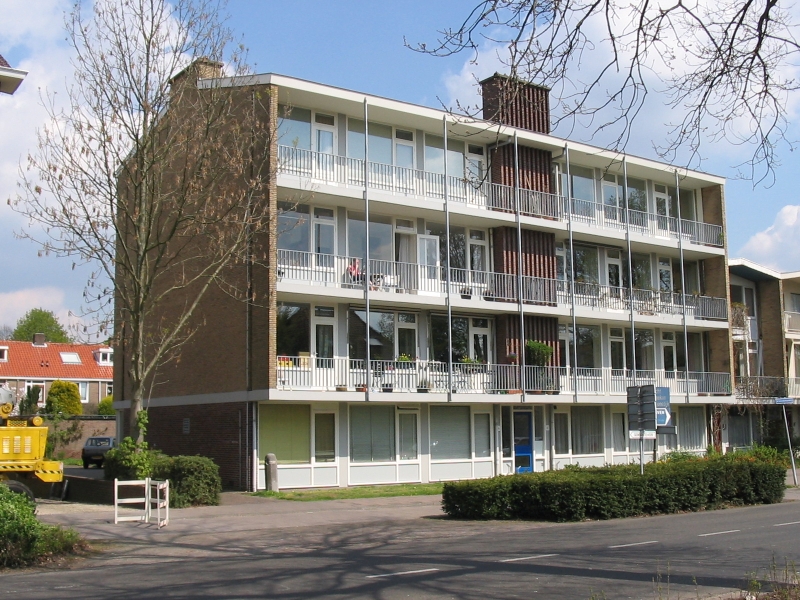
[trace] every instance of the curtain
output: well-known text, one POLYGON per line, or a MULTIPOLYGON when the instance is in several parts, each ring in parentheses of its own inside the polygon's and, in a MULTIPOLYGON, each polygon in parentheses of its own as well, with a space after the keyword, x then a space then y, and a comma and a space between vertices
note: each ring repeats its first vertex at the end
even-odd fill
POLYGON ((603 452, 602 407, 572 407, 572 434, 573 454, 595 454, 603 452))
POLYGON ((395 439, 394 406, 355 406, 350 408, 350 449, 352 462, 389 462, 395 460, 395 439))
POLYGON ((470 445, 470 407, 438 406, 431 406, 430 411, 431 458, 435 460, 471 458, 470 445))
POLYGON ((474 415, 474 426, 475 458, 491 457, 491 436, 490 415, 487 413, 479 413, 474 415))
POLYGON ((625 413, 612 413, 612 420, 613 446, 615 452, 624 452, 627 450, 625 424, 625 413))
POLYGON ((706 443, 705 434, 706 432, 704 407, 699 406, 697 407, 681 407, 678 412, 678 439, 681 450, 702 450, 706 448, 706 443))

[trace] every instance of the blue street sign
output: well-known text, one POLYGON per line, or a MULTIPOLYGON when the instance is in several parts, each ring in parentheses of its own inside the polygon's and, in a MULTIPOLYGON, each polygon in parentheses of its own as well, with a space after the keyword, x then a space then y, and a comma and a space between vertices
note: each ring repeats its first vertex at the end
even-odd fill
POLYGON ((784 404, 793 404, 795 399, 791 398, 775 398, 775 404, 779 404, 783 405, 784 404))
POLYGON ((659 427, 668 426, 672 425, 670 401, 670 389, 667 387, 655 387, 655 393, 656 397, 655 401, 656 407, 656 425, 659 427))

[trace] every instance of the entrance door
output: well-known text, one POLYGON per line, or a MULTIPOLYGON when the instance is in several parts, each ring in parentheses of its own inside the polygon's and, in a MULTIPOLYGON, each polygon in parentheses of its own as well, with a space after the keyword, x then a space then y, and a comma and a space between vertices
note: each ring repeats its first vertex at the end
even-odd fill
POLYGON ((532 413, 529 411, 515 411, 514 416, 513 429, 514 435, 515 473, 527 473, 533 471, 533 454, 532 431, 532 413))
POLYGON ((441 280, 439 276, 439 239, 437 236, 425 235, 418 235, 418 261, 420 274, 419 291, 425 293, 434 293, 439 291, 439 285, 441 280))

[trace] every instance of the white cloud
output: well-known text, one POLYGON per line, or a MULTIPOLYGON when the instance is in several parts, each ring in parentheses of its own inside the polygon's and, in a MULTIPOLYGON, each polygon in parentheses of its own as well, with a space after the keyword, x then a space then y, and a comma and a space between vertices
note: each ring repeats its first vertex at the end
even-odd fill
POLYGON ((45 287, 21 289, 10 292, 0 293, 0 324, 14 326, 21 317, 32 308, 41 308, 54 312, 65 327, 71 320, 68 309, 64 305, 65 294, 60 288, 49 286, 45 287))
POLYGON ((781 271, 790 271, 797 270, 800 259, 800 205, 786 205, 780 209, 773 224, 768 228, 753 235, 740 250, 739 254, 759 264, 781 271))

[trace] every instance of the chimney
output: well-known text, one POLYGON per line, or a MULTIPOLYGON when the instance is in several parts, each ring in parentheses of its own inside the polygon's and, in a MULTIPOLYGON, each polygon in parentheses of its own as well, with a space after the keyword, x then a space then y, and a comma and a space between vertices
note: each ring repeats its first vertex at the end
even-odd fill
POLYGON ((189 84, 195 87, 198 80, 203 79, 215 78, 223 76, 223 62, 213 61, 205 57, 201 57, 190 64, 185 68, 170 79, 171 88, 174 89, 183 84, 189 84))
POLYGON ((550 89, 501 74, 496 74, 480 82, 481 86, 483 102, 483 119, 539 133, 550 134, 549 93, 550 89))
POLYGON ((35 333, 33 336, 33 345, 36 346, 42 346, 46 345, 46 337, 44 333, 35 333))

